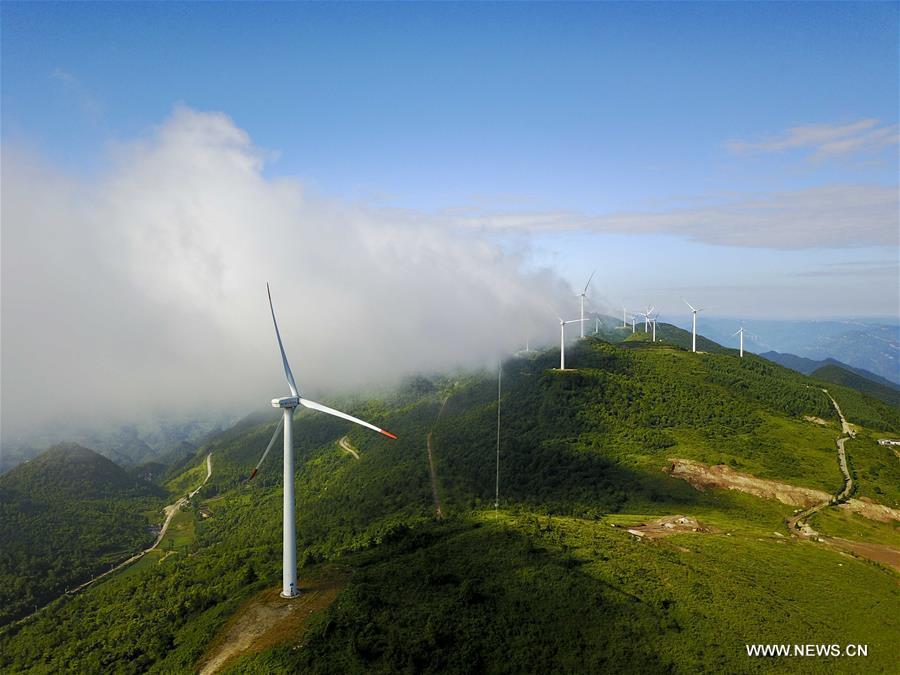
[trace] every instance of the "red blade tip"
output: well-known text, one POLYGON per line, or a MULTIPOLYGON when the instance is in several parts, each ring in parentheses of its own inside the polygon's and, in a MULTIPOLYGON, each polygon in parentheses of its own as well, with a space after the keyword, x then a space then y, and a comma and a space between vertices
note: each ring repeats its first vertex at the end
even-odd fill
POLYGON ((392 439, 397 440, 398 438, 397 436, 385 430, 379 430, 381 434, 387 436, 392 439))

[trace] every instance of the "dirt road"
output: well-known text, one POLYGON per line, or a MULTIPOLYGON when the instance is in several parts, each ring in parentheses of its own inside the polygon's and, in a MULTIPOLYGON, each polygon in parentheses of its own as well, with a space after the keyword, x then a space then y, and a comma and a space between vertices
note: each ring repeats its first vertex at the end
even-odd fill
POLYGON ((788 529, 794 536, 818 537, 818 533, 810 527, 807 521, 814 514, 829 506, 846 502, 853 490, 853 480, 848 468, 845 446, 845 442, 855 436, 855 432, 845 418, 837 402, 824 387, 821 391, 827 395, 840 418, 842 431, 836 442, 838 450, 838 463, 844 478, 842 490, 829 499, 813 506, 796 515, 788 520, 788 529))
POLYGON ((837 402, 825 388, 821 390, 828 396, 840 418, 842 427, 842 435, 837 439, 837 443, 839 454, 839 464, 845 480, 844 488, 839 494, 835 496, 835 501, 842 501, 846 499, 853 490, 853 483, 852 478, 848 469, 846 453, 844 443, 851 438, 855 437, 855 432, 844 416, 837 402))
MULTIPOLYGON (((130 557, 119 564, 72 589, 68 589, 58 597, 71 596, 81 591, 89 586, 135 562, 154 549, 159 545, 166 533, 173 517, 180 507, 185 503, 187 498, 183 497, 173 504, 163 507, 166 517, 161 530, 156 539, 151 546, 130 557)), ((14 625, 21 624, 42 611, 56 600, 45 604, 34 612, 3 627, 3 631, 14 625)), ((208 481, 212 473, 211 452, 207 457, 207 474, 203 482, 193 491, 189 494, 188 498, 193 497, 208 481)))
MULTIPOLYGON (((432 449, 432 445, 433 427, 427 434, 426 442, 430 476, 432 490, 436 516, 438 520, 443 520, 443 515, 438 490, 437 478, 432 449)), ((450 397, 446 397, 443 401, 433 426, 437 424, 450 397)))
POLYGON ((341 448, 348 453, 358 460, 360 459, 358 452, 353 448, 349 441, 348 435, 339 439, 338 443, 341 448))
POLYGON ((92 584, 138 560, 151 551, 157 548, 166 534, 172 519, 179 509, 203 487, 212 475, 211 453, 207 455, 207 474, 202 483, 185 497, 164 508, 166 519, 154 543, 149 547, 131 557, 109 570, 74 588, 67 591, 68 595, 74 595, 92 584))

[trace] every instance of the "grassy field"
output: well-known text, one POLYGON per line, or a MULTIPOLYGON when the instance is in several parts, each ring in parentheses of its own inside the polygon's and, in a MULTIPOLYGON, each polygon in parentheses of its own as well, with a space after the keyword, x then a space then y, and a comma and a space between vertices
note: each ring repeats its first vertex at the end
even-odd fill
POLYGON ((678 672, 831 672, 852 666, 840 659, 751 659, 744 651, 747 643, 856 643, 870 645, 864 672, 889 672, 894 663, 894 639, 900 629, 900 617, 893 611, 900 600, 897 577, 879 568, 811 544, 778 536, 729 513, 707 514, 707 520, 723 528, 719 533, 680 534, 658 541, 641 541, 610 524, 643 520, 637 516, 621 515, 597 521, 525 513, 485 512, 467 519, 428 528, 412 541, 357 559, 358 573, 338 603, 314 626, 302 651, 279 646, 244 661, 234 672, 247 673, 293 669, 316 672, 678 672), (839 597, 840 619, 834 616, 839 597))
POLYGON ((870 520, 841 509, 829 508, 816 513, 810 520, 811 526, 817 531, 827 536, 841 537, 850 540, 889 545, 900 550, 900 523, 894 522, 886 523, 870 520))
POLYGON ((204 456, 197 464, 166 483, 165 487, 173 496, 177 497, 186 495, 202 483, 206 476, 206 457, 204 456))
POLYGON ((856 438, 848 441, 845 446, 859 487, 855 496, 869 498, 891 507, 900 508, 900 459, 891 447, 879 446, 876 439, 886 437, 880 433, 864 429, 858 433, 856 438))

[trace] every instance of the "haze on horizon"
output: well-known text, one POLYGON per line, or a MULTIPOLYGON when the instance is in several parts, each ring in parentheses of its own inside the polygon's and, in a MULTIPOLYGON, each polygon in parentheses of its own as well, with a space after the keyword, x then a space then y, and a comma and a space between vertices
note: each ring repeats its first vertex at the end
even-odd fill
POLYGON ((724 316, 779 318, 900 316, 898 248, 896 5, 566 5, 303 6, 185 5, 179 11, 180 30, 168 31, 172 8, 164 5, 2 5, 2 430, 6 438, 53 420, 99 425, 161 414, 256 410, 284 389, 263 287, 269 280, 292 365, 306 392, 331 394, 390 384, 417 372, 481 366, 525 344, 553 344, 558 334, 552 307, 573 319, 577 312, 576 291, 596 266, 591 307, 619 317, 622 302, 634 309, 654 303, 677 323, 683 296, 724 316))

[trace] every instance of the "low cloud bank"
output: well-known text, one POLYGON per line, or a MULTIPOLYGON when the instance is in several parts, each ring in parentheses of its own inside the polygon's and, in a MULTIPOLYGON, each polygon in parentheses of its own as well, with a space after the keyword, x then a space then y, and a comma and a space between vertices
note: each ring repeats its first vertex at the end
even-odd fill
POLYGON ((480 365, 531 340, 552 340, 556 334, 548 305, 574 304, 572 290, 551 271, 530 269, 525 259, 509 253, 470 230, 448 227, 445 220, 409 211, 343 203, 306 192, 299 180, 267 178, 263 171, 266 155, 227 116, 181 108, 145 138, 116 147, 111 169, 90 182, 64 174, 25 153, 4 147, 2 182, 2 426, 5 439, 54 423, 93 426, 173 413, 202 415, 214 408, 242 412, 286 391, 266 301, 265 282, 269 280, 287 350, 299 384, 309 394, 348 392, 423 371, 480 365))

